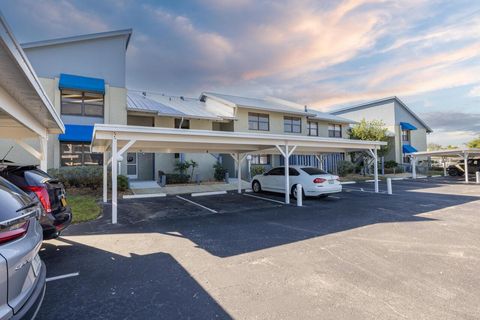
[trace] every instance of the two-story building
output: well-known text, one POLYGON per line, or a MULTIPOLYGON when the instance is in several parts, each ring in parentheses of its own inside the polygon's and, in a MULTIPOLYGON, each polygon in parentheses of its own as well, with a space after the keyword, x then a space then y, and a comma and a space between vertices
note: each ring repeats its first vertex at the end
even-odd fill
MULTIPOLYGON (((126 102, 126 54, 132 30, 130 29, 27 43, 23 44, 22 47, 38 77, 48 97, 65 125, 66 133, 58 135, 48 135, 48 168, 57 168, 63 166, 96 165, 101 164, 103 159, 101 154, 93 154, 89 151, 94 123, 105 123, 126 124, 127 117, 126 102)), ((14 147, 8 156, 9 160, 24 163, 36 163, 37 159, 17 146, 13 140, 10 144, 1 144, 0 153, 6 152, 12 146, 14 147)), ((36 147, 37 141, 32 141, 31 145, 36 147)))
POLYGON ((431 128, 403 102, 398 97, 394 96, 357 105, 339 109, 331 113, 335 115, 343 116, 358 122, 364 119, 368 121, 375 120, 379 120, 383 121, 387 128, 391 137, 389 153, 386 155, 385 160, 393 160, 399 163, 409 163, 411 158, 407 155, 413 152, 427 150, 427 134, 432 132, 431 128))

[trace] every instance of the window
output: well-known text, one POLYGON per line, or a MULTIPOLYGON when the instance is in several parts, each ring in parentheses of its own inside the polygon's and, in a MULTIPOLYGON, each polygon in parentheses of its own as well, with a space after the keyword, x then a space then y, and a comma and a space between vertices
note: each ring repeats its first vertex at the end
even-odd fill
POLYGON ((183 119, 183 122, 182 119, 175 119, 175 128, 188 129, 190 129, 190 120, 188 119, 183 119))
POLYGON ((408 130, 402 130, 401 136, 402 138, 402 142, 409 142, 410 140, 410 131, 408 130))
POLYGON ((318 136, 318 123, 316 122, 310 122, 309 120, 308 125, 308 135, 311 136, 318 136))
POLYGON ((90 144, 84 143, 67 143, 60 143, 60 148, 61 166, 79 166, 86 165, 84 166, 95 165, 99 165, 103 164, 103 157, 102 153, 90 153, 90 144))
POLYGON ((252 113, 248 113, 248 118, 249 130, 268 131, 269 131, 269 115, 267 114, 252 113))
POLYGON ((340 138, 342 137, 342 126, 338 124, 330 124, 329 123, 328 128, 329 137, 340 138))
MULTIPOLYGON (((278 167, 270 170, 267 174, 267 175, 280 176, 284 176, 285 172, 285 167, 278 167)), ((289 176, 299 176, 300 174, 297 170, 293 168, 289 168, 289 176)))
POLYGON ((251 164, 256 165, 269 165, 270 163, 270 155, 252 155, 251 162, 251 164))
POLYGON ((328 174, 328 173, 318 168, 310 167, 305 167, 300 169, 304 170, 303 171, 310 175, 317 175, 328 174))
POLYGON ((61 90, 61 114, 64 115, 89 116, 94 117, 103 117, 104 111, 104 95, 99 93, 77 91, 71 90, 61 90))
POLYGON ((291 117, 284 117, 284 132, 289 133, 301 133, 301 118, 291 117))

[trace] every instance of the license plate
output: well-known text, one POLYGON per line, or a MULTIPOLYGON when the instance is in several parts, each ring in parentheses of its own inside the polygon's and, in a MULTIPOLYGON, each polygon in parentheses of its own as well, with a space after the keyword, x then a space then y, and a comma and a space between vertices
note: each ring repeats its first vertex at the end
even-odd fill
POLYGON ((63 207, 66 207, 67 206, 67 202, 65 198, 61 198, 61 202, 63 207))
POLYGON ((39 273, 41 266, 41 262, 40 258, 38 254, 37 253, 32 261, 32 267, 35 277, 37 277, 39 273))
POLYGON ((330 184, 334 184, 335 180, 328 180, 329 185, 330 184))

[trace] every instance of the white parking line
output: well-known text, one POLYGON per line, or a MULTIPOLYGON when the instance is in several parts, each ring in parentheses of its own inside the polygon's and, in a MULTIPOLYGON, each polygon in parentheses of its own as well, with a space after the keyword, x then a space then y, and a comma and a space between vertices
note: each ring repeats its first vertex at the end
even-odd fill
POLYGON ((227 191, 212 191, 210 192, 204 192, 192 193, 191 196, 194 197, 206 196, 213 195, 227 194, 227 191))
POLYGON ((255 198, 264 200, 273 202, 281 204, 285 204, 284 202, 277 200, 266 198, 250 194, 247 194, 243 193, 244 196, 247 196, 255 198))
POLYGON ((356 181, 346 181, 345 182, 341 182, 339 183, 343 185, 350 184, 356 184, 356 181))
POLYGON ((166 193, 159 193, 155 194, 143 194, 127 195, 123 195, 123 199, 132 199, 147 198, 162 197, 166 197, 166 193))
POLYGON ((353 191, 369 193, 378 194, 388 194, 384 191, 379 191, 378 193, 374 191, 366 190, 364 190, 364 188, 357 189, 353 188, 344 188, 345 191, 353 191))
POLYGON ((217 211, 202 205, 198 203, 182 197, 177 195, 176 197, 180 199, 195 205, 207 210, 213 213, 218 213, 217 211))
POLYGON ((74 272, 76 273, 71 273, 63 275, 47 278, 46 277, 46 282, 48 282, 63 279, 71 277, 79 276, 79 272, 74 272))

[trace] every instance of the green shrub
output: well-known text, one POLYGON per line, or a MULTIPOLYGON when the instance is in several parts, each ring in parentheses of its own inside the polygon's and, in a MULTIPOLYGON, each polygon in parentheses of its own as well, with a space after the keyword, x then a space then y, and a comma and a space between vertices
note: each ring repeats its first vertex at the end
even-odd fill
POLYGON ((352 162, 344 160, 342 160, 338 162, 337 167, 339 176, 343 177, 347 175, 355 172, 355 166, 352 162))
POLYGON ((252 177, 258 175, 260 175, 266 172, 265 167, 260 165, 261 166, 255 165, 257 166, 252 166, 251 169, 251 175, 252 177))
POLYGON ((166 184, 177 184, 188 183, 190 180, 190 176, 185 174, 179 174, 173 173, 175 174, 166 174, 166 184))
POLYGON ((118 175, 117 178, 117 189, 120 191, 124 191, 128 189, 129 188, 128 177, 123 175, 118 175))
POLYGON ((223 181, 225 178, 225 174, 227 171, 222 165, 220 162, 218 162, 213 166, 214 170, 214 177, 216 181, 223 181))
POLYGON ((390 161, 386 161, 384 164, 384 167, 387 168, 394 168, 398 167, 398 163, 397 162, 393 160, 388 160, 390 161))

